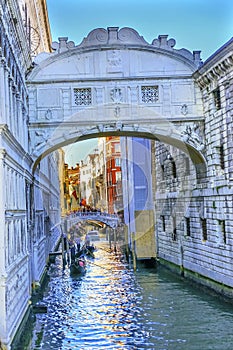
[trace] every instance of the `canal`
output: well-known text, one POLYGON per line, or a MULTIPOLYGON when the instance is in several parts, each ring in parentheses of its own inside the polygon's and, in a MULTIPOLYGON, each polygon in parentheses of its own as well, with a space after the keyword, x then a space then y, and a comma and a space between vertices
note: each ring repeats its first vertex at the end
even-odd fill
POLYGON ((21 344, 18 349, 32 350, 39 349, 47 350, 96 349, 119 349, 194 350, 232 350, 233 338, 233 306, 197 287, 191 286, 188 282, 160 267, 153 269, 141 267, 135 272, 126 263, 121 256, 108 251, 108 247, 105 242, 101 243, 95 254, 95 259, 88 260, 87 273, 81 277, 71 278, 68 267, 63 271, 61 258, 57 257, 56 263, 51 265, 49 271, 49 282, 44 294, 43 301, 48 306, 47 313, 36 314, 33 324, 33 331, 29 345, 21 344))

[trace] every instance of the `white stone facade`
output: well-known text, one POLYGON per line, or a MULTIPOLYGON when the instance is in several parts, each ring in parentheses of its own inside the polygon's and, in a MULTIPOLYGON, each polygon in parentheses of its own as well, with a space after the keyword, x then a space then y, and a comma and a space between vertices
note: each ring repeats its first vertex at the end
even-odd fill
MULTIPOLYGON (((30 141, 28 134, 28 91, 26 85, 25 76, 32 63, 31 58, 33 53, 29 44, 27 34, 21 14, 22 6, 31 3, 30 1, 0 1, 0 220, 1 224, 0 243, 0 308, 1 312, 0 325, 0 349, 8 349, 20 324, 28 310, 30 297, 34 286, 39 283, 45 270, 49 250, 53 248, 59 237, 60 231, 56 225, 60 220, 60 197, 58 171, 59 153, 57 152, 42 161, 39 168, 33 175, 32 171, 33 159, 29 153, 30 141)), ((31 18, 31 25, 40 28, 42 18, 38 18, 33 11, 38 9, 39 13, 46 3, 42 0, 37 2, 37 8, 28 9, 27 16, 31 18)), ((39 52, 41 48, 48 49, 50 37, 45 32, 40 38, 40 44, 34 53, 39 52)))

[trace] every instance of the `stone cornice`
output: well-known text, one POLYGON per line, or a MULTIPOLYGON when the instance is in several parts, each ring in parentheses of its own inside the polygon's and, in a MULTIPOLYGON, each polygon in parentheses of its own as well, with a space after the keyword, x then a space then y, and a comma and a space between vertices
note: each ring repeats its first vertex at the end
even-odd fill
POLYGON ((193 75, 194 78, 200 87, 203 88, 209 85, 213 81, 217 80, 225 75, 233 69, 233 38, 232 38, 212 55, 208 60, 204 62, 203 66, 196 71, 193 75))
POLYGON ((200 51, 193 51, 193 53, 186 49, 174 49, 176 42, 174 39, 168 39, 168 35, 159 35, 158 38, 153 40, 150 45, 143 37, 138 34, 136 30, 127 27, 119 29, 118 27, 108 27, 107 29, 99 28, 93 30, 88 35, 79 45, 75 46, 74 41, 68 41, 68 37, 63 37, 59 38, 59 42, 53 42, 52 47, 54 51, 52 54, 48 53, 42 53, 37 56, 34 61, 37 66, 36 68, 40 69, 55 61, 74 55, 91 51, 108 50, 132 50, 149 51, 155 53, 159 53, 181 61, 189 66, 194 72, 202 63, 200 57, 200 51))

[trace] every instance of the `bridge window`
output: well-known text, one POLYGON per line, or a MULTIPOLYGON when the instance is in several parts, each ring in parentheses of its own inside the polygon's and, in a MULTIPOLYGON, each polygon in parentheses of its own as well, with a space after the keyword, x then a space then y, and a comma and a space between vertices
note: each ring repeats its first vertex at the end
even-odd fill
POLYGON ((74 101, 76 105, 91 105, 92 101, 91 94, 91 88, 74 88, 74 101))
POLYGON ((157 102, 159 98, 158 93, 158 86, 142 86, 141 88, 142 98, 142 102, 147 103, 155 103, 157 102))

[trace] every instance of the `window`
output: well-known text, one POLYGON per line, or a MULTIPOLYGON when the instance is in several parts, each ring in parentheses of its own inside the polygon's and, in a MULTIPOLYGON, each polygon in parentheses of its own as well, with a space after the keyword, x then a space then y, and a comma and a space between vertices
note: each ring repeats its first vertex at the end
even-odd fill
POLYGON ((120 143, 114 143, 113 148, 114 146, 113 151, 113 153, 120 153, 121 152, 120 143))
POLYGON ((172 237, 173 241, 176 241, 177 239, 177 233, 176 222, 176 218, 174 215, 172 219, 173 221, 173 228, 172 237))
POLYGON ((161 175, 163 181, 164 179, 164 173, 165 169, 164 164, 161 164, 161 175))
POLYGON ((141 88, 142 98, 142 102, 147 103, 156 103, 158 100, 158 86, 142 86, 141 88))
POLYGON ((223 169, 225 169, 224 154, 224 147, 222 143, 220 146, 219 153, 220 159, 220 163, 221 169, 225 170, 223 169))
POLYGON ((187 217, 185 219, 186 232, 186 236, 190 237, 191 233, 190 224, 190 219, 191 218, 187 217))
POLYGON ((166 228, 165 223, 165 216, 163 215, 161 216, 162 226, 162 231, 166 232, 165 231, 166 228))
POLYGON ((121 173, 122 172, 118 171, 116 173, 116 179, 117 183, 119 181, 121 181, 121 173))
POLYGON ((189 159, 187 156, 185 159, 185 169, 186 175, 189 175, 190 173, 190 164, 189 159))
POLYGON ((115 158, 115 166, 120 167, 121 165, 121 159, 119 158, 115 158))
POLYGON ((218 221, 222 235, 222 240, 225 245, 226 243, 226 229, 225 220, 218 220, 218 221))
POLYGON ((207 220, 205 219, 201 219, 202 233, 203 240, 206 241, 207 239, 207 220))
POLYGON ((219 87, 213 91, 214 102, 216 109, 217 110, 221 109, 221 102, 220 91, 219 87))
POLYGON ((175 179, 177 177, 176 166, 175 162, 176 161, 172 160, 172 174, 175 179))
POLYGON ((91 96, 91 88, 74 88, 74 101, 76 105, 91 105, 92 101, 91 96))

